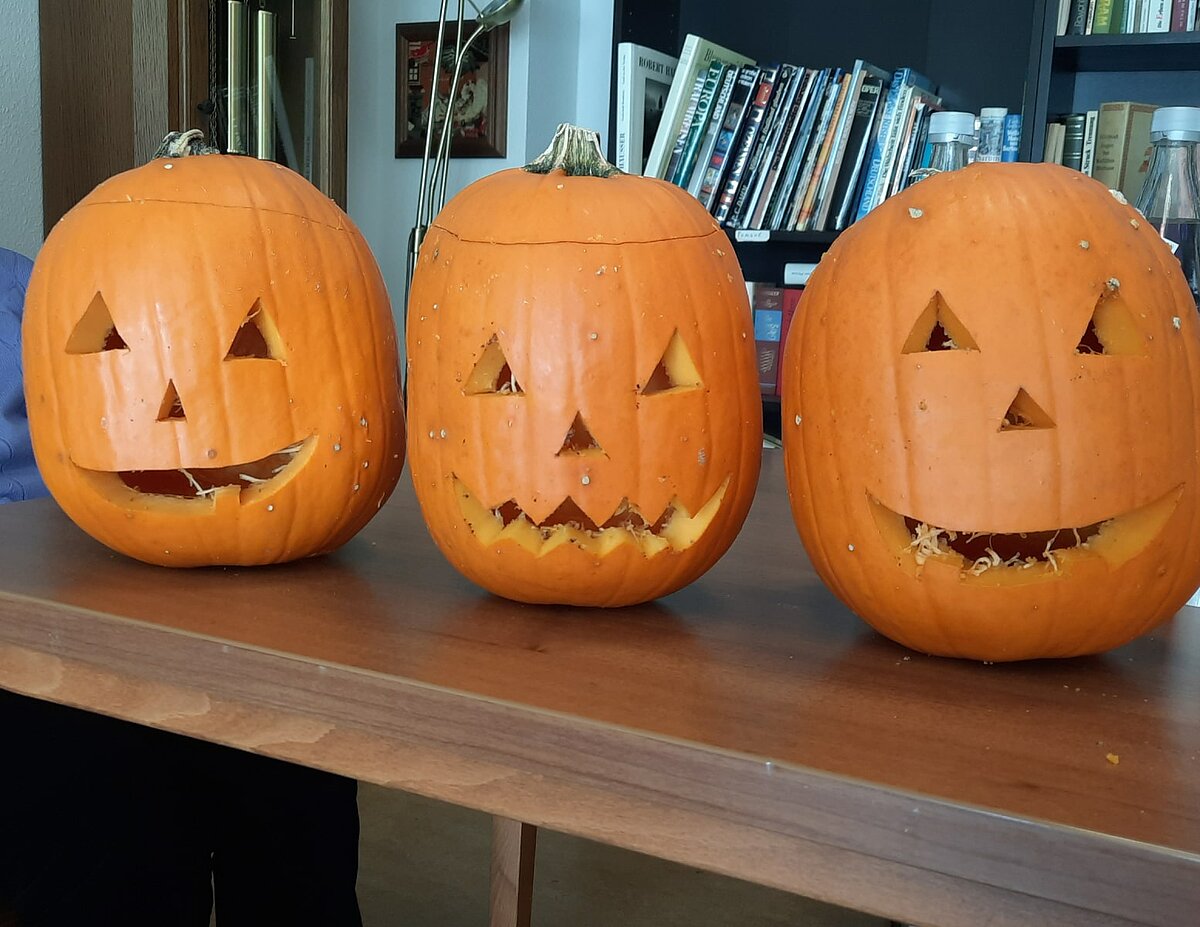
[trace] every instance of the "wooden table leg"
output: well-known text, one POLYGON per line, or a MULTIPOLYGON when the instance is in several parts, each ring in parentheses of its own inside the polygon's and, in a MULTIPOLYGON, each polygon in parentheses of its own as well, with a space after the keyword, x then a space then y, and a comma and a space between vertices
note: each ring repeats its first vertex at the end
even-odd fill
POLYGON ((491 866, 490 906, 490 927, 530 927, 537 827, 522 822, 494 815, 491 866))

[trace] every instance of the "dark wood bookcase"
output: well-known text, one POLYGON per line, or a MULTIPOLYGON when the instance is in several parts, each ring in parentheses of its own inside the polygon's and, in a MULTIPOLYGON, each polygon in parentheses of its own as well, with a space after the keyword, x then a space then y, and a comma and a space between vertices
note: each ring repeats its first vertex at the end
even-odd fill
POLYGON ((1040 160, 1044 149, 1046 123, 1055 115, 1096 109, 1101 102, 1127 100, 1160 105, 1200 105, 1200 32, 1116 35, 1056 35, 1058 0, 1036 0, 1030 43, 1030 67, 1023 108, 1026 115, 1023 126, 1022 160, 1040 160))

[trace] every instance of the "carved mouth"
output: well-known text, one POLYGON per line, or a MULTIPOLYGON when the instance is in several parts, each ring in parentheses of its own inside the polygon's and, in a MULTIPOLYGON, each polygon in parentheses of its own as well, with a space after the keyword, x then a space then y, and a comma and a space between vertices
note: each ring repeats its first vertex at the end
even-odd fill
POLYGON ((1142 551, 1160 532, 1175 509, 1184 488, 1180 486, 1154 501, 1135 510, 1087 525, 1009 533, 943 528, 897 512, 870 496, 870 502, 881 536, 901 554, 901 560, 917 572, 929 562, 943 562, 959 569, 961 579, 996 583, 1023 582, 1053 577, 1083 558, 1099 557, 1116 567, 1142 551))
POLYGON ((123 492, 129 497, 152 497, 175 501, 215 504, 218 498, 235 497, 244 504, 274 493, 304 466, 316 445, 316 436, 311 436, 253 461, 220 467, 149 470, 100 471, 76 466, 78 470, 99 485, 111 491, 123 492))
POLYGON ((550 516, 540 522, 534 522, 513 499, 489 509, 475 497, 461 480, 455 477, 454 484, 463 517, 481 543, 487 545, 503 541, 517 543, 536 556, 543 556, 559 546, 572 544, 592 554, 603 556, 622 544, 634 544, 647 559, 667 550, 683 551, 695 544, 704 533, 718 510, 729 483, 728 477, 694 515, 675 497, 658 517, 650 520, 626 499, 621 502, 610 518, 599 525, 587 516, 569 495, 550 516))

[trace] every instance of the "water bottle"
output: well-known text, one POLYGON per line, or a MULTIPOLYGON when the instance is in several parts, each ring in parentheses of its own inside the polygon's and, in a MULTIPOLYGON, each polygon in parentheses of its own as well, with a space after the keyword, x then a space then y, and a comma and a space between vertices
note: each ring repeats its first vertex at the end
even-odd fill
POLYGON ((968 163, 968 153, 976 144, 976 120, 974 114, 961 112, 935 112, 930 116, 928 136, 929 152, 926 162, 923 166, 910 172, 910 183, 915 183, 937 173, 964 168, 968 163))
POLYGON ((1197 177, 1197 159, 1200 146, 1200 107, 1163 107, 1154 112, 1151 125, 1152 154, 1149 168, 1138 199, 1137 208, 1171 246, 1180 261, 1194 298, 1200 306, 1200 238, 1197 234, 1200 223, 1200 182, 1197 177))

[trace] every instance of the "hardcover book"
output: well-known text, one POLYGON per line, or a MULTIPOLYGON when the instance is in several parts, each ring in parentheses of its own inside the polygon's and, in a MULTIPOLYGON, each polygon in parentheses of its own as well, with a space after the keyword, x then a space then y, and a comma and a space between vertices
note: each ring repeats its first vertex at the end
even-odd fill
POLYGON ((762 72, 757 66, 743 66, 739 71, 714 148, 704 175, 698 197, 704 206, 711 212, 718 199, 723 188, 723 182, 733 159, 733 146, 753 102, 752 96, 758 89, 762 72))
POLYGON ((744 180, 739 189, 728 219, 729 224, 735 228, 743 226, 753 208, 754 197, 761 186, 763 169, 770 164, 766 152, 775 136, 775 127, 781 117, 781 112, 789 109, 794 96, 796 82, 804 79, 805 70, 789 64, 782 64, 779 70, 769 104, 765 112, 745 169, 744 180))
POLYGON ((687 184, 688 193, 698 198, 705 175, 725 119, 725 114, 730 102, 738 74, 738 66, 730 66, 725 69, 718 92, 707 121, 707 125, 701 138, 697 156, 687 184))
POLYGON ((673 183, 686 188, 711 111, 727 65, 717 60, 713 60, 706 73, 679 160, 672 174, 669 178, 673 183))
POLYGON ((640 174, 657 131, 678 59, 644 46, 626 42, 618 44, 617 73, 616 166, 627 173, 640 174))
POLYGON ((1103 103, 1099 109, 1093 177, 1110 188, 1118 190, 1131 202, 1135 203, 1144 179, 1150 146, 1149 135, 1152 116, 1157 106, 1126 101, 1103 103))
MULTIPOLYGON (((876 139, 880 115, 891 76, 877 68, 867 64, 847 143, 847 153, 833 192, 832 227, 841 230, 852 221, 869 157, 876 139)), ((822 224, 825 229, 830 224, 822 224)))
POLYGON ((713 214, 718 223, 723 224, 729 220, 742 186, 742 179, 746 177, 752 153, 756 146, 763 122, 773 96, 780 68, 768 67, 762 70, 754 97, 748 105, 741 133, 731 147, 733 160, 730 166, 713 214))
POLYGON ((755 64, 753 59, 702 38, 694 34, 688 34, 684 42, 663 110, 663 114, 643 172, 648 176, 663 177, 671 154, 671 149, 677 138, 696 78, 707 71, 712 60, 716 59, 728 64, 755 64))

